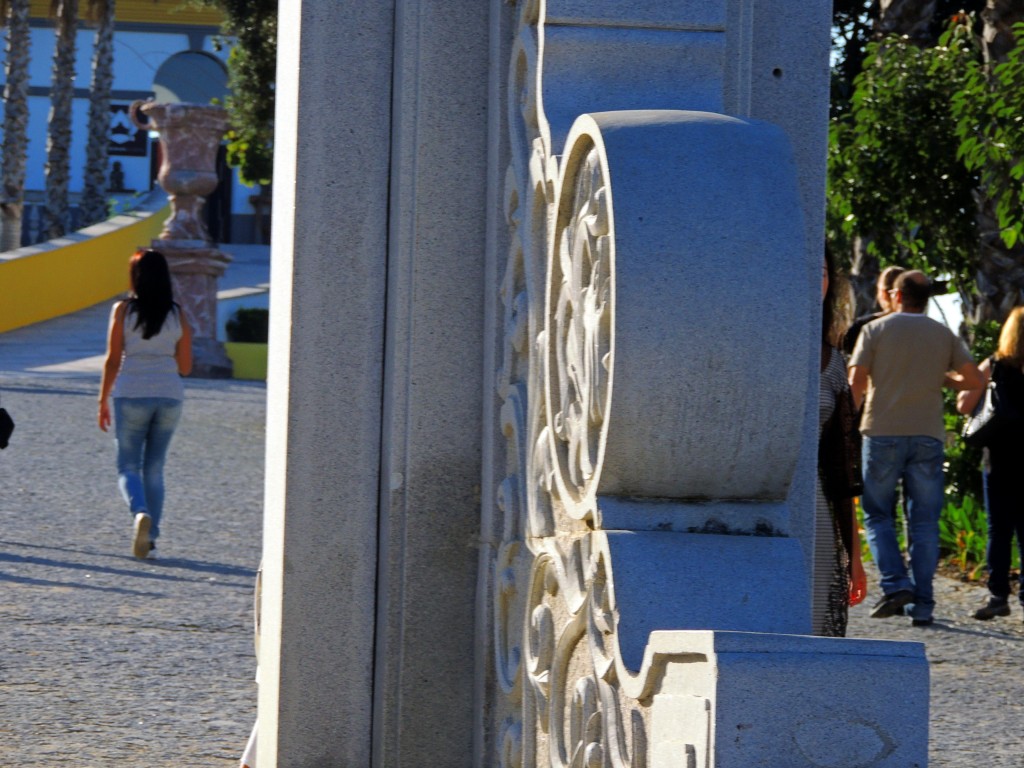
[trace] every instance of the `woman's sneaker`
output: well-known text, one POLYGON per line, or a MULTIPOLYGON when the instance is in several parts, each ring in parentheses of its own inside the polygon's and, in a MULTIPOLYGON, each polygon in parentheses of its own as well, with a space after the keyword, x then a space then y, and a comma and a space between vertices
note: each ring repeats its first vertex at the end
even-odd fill
POLYGON ((150 553, 152 542, 150 538, 150 532, 152 520, 149 514, 145 512, 138 512, 134 517, 133 556, 139 559, 145 559, 150 553))
POLYGON ((974 614, 974 618, 978 620, 990 620, 998 616, 1002 617, 1009 616, 1011 612, 1007 599, 994 596, 990 596, 987 600, 986 605, 979 609, 974 614))

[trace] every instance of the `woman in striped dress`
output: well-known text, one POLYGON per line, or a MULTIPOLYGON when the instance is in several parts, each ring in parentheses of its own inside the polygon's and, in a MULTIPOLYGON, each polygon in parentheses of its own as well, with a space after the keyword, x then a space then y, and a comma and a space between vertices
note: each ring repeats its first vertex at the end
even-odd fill
POLYGON ((853 501, 861 486, 857 423, 847 378, 845 360, 838 347, 849 324, 849 292, 830 255, 826 250, 822 276, 822 295, 823 299, 819 413, 819 468, 817 485, 813 563, 812 628, 815 635, 842 637, 846 631, 848 606, 860 602, 866 593, 866 579, 861 561, 853 501))

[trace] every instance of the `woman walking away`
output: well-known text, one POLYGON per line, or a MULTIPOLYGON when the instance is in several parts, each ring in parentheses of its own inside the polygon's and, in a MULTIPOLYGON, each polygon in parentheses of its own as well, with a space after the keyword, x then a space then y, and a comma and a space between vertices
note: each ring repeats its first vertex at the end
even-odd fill
MULTIPOLYGON (((974 618, 981 620, 1010 615, 1009 598, 1011 590, 1009 578, 1013 537, 1016 532, 1018 549, 1024 562, 1024 448, 1024 433, 1019 428, 1001 431, 983 450, 983 473, 988 519, 988 539, 986 553, 989 596, 985 605, 976 611, 974 618)), ((964 414, 970 414, 981 399, 990 380, 996 380, 1001 400, 1005 398, 1011 412, 1024 413, 1024 307, 1017 307, 1011 311, 1002 328, 996 353, 978 366, 984 378, 984 387, 958 392, 957 409, 964 414)), ((1019 591, 1018 598, 1024 606, 1024 591, 1019 591)), ((1019 581, 1024 587, 1024 569, 1019 581)))
POLYGON ((112 393, 119 486, 133 519, 133 555, 142 560, 149 555, 159 534, 164 498, 163 466, 171 439, 180 418, 184 393, 181 376, 190 373, 192 364, 191 331, 183 311, 173 300, 171 279, 166 260, 158 250, 141 249, 129 261, 131 297, 114 305, 109 326, 107 350, 100 389, 98 425, 106 433, 111 423, 110 397, 112 393))

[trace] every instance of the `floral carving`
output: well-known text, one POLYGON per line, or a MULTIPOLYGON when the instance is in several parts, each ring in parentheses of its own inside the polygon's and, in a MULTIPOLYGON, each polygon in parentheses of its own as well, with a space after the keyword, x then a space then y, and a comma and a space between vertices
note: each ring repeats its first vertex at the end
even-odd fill
POLYGON ((556 235, 549 276, 547 399, 559 489, 563 497, 579 507, 573 517, 593 516, 602 432, 609 395, 609 370, 611 354, 611 254, 605 180, 596 149, 591 148, 578 168, 572 168, 563 185, 563 195, 568 185, 571 196, 559 206, 556 235))
POLYGON ((504 198, 509 244, 501 289, 504 340, 496 388, 501 401, 501 428, 504 439, 505 473, 495 500, 502 540, 495 551, 492 568, 494 661, 499 698, 494 713, 500 739, 494 747, 499 764, 505 767, 559 766, 565 768, 644 766, 641 707, 621 694, 615 678, 615 618, 604 534, 593 530, 601 443, 610 394, 612 279, 606 173, 596 149, 582 154, 558 189, 559 159, 552 154, 540 87, 544 39, 543 2, 528 0, 520 5, 517 37, 512 48, 508 88, 508 134, 511 153, 504 198))

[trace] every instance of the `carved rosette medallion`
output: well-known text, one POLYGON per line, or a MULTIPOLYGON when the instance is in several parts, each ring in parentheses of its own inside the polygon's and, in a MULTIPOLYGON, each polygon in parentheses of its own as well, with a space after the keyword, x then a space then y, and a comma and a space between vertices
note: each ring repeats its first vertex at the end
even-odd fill
POLYGON ((612 343, 612 273, 606 174, 600 163, 596 147, 573 148, 580 162, 572 162, 564 169, 548 278, 546 353, 546 396, 552 455, 559 498, 570 517, 593 519, 596 514, 596 492, 605 422, 611 392, 609 379, 612 343))

